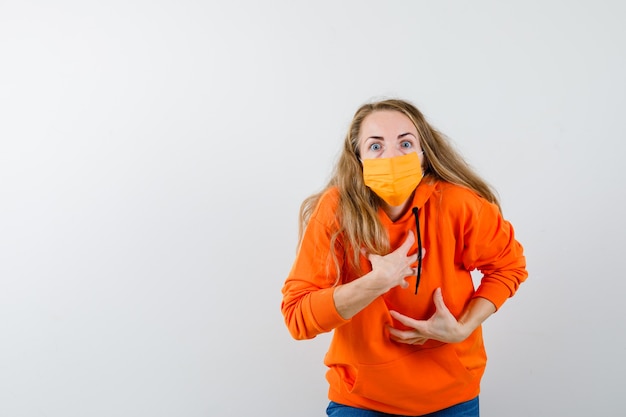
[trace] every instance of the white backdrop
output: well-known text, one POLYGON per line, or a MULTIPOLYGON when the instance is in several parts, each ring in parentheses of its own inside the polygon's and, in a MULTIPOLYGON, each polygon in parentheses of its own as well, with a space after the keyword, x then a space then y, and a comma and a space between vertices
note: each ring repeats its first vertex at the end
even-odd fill
POLYGON ((433 124, 449 136, 476 169, 499 190, 505 212, 526 249, 530 277, 514 298, 484 325, 490 359, 480 399, 483 417, 618 415, 622 410, 626 361, 624 251, 626 192, 624 181, 626 89, 626 7, 622 1, 316 1, 22 1, 0 0, 0 417, 199 416, 323 416, 327 400, 322 361, 329 337, 297 342, 289 337, 280 312, 281 288, 295 254, 298 206, 303 198, 321 188, 327 180, 351 116, 358 106, 372 98, 397 97, 413 100, 433 124))

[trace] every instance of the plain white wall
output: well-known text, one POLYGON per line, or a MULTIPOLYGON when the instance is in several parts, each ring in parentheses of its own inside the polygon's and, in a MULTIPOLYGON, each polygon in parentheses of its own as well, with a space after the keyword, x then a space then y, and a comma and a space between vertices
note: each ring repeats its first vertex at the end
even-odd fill
POLYGON ((322 416, 327 400, 322 360, 329 337, 297 342, 290 339, 279 311, 281 288, 295 254, 297 210, 302 199, 325 184, 353 112, 363 102, 378 97, 403 97, 418 105, 434 125, 450 136, 472 165, 499 190, 505 212, 526 249, 530 276, 514 298, 484 325, 490 359, 480 398, 484 417, 616 415, 622 411, 623 377, 626 372, 624 245, 626 197, 624 179, 626 88, 626 7, 619 1, 322 1, 14 1, 0 0, 0 415, 9 417, 138 416, 322 416))

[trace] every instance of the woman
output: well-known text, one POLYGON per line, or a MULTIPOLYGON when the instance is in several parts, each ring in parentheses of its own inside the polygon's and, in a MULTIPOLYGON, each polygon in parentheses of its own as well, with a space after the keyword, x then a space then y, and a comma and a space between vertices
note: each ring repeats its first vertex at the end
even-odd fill
POLYGON ((289 330, 295 339, 310 339, 321 333, 335 331, 324 363, 328 366, 329 397, 328 416, 478 416, 479 385, 487 362, 480 325, 513 294, 527 275, 522 246, 515 240, 513 228, 502 216, 497 198, 488 185, 474 173, 441 134, 431 127, 417 108, 403 100, 387 100, 363 105, 354 116, 333 176, 326 188, 303 202, 300 215, 300 238, 297 256, 283 288, 282 312, 289 330), (470 272, 476 268, 483 274, 480 284, 475 290, 470 272))

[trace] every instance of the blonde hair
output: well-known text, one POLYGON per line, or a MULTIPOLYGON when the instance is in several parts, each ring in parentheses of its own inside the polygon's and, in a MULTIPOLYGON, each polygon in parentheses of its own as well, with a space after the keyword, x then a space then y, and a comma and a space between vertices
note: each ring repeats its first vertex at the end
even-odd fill
MULTIPOLYGON (((335 247, 338 237, 342 236, 344 248, 348 251, 346 260, 359 271, 359 259, 362 247, 369 253, 384 255, 389 252, 389 237, 378 217, 378 210, 382 200, 364 184, 362 165, 359 159, 359 137, 362 123, 367 116, 377 111, 397 111, 408 117, 416 127, 424 157, 424 172, 425 180, 440 180, 466 187, 472 190, 482 197, 500 207, 495 191, 477 174, 473 171, 444 135, 431 126, 420 111, 413 104, 396 98, 364 104, 356 111, 344 140, 343 148, 330 180, 323 190, 306 198, 300 208, 299 239, 300 242, 311 214, 317 205, 321 197, 329 188, 336 187, 339 192, 339 203, 337 215, 339 228, 331 238, 330 247, 335 247)), ((337 273, 337 284, 341 280, 338 260, 332 250, 331 254, 337 273)))

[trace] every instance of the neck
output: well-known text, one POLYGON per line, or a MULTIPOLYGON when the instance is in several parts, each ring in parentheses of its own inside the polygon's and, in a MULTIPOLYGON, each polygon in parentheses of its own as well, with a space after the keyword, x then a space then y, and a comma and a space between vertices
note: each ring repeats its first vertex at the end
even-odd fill
POLYGON ((405 202, 398 206, 392 206, 382 200, 382 209, 387 215, 391 221, 395 222, 400 218, 408 211, 413 200, 414 192, 405 202))

